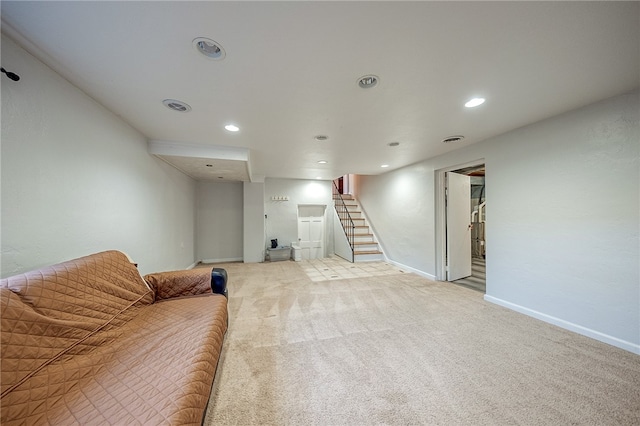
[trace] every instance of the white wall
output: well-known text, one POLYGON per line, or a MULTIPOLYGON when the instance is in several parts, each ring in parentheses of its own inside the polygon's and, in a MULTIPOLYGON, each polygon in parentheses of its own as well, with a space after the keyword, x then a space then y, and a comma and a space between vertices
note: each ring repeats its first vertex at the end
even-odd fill
POLYGON ((487 292, 486 299, 640 354, 640 343, 639 198, 640 99, 637 91, 546 120, 424 162, 382 175, 359 177, 359 199, 390 259, 436 276, 436 255, 434 194, 436 170, 481 159, 486 163, 487 223, 487 292))
POLYGON ((9 276, 32 269, 108 249, 118 249, 127 253, 137 262, 142 273, 188 267, 194 262, 195 182, 177 170, 147 153, 147 141, 142 135, 8 39, 2 36, 2 65, 21 76, 19 83, 1 77, 2 106, 1 186, 2 277, 9 276))
POLYGON ((196 253, 197 259, 209 263, 213 262, 236 261, 243 260, 243 182, 198 182, 196 193, 196 253))
POLYGON ((245 263, 256 263, 264 261, 265 251, 265 229, 264 190, 265 184, 262 182, 243 182, 243 204, 244 208, 243 215, 243 259, 245 263))
POLYGON ((279 245, 288 246, 297 241, 298 237, 297 220, 298 215, 297 211, 298 205, 325 205, 325 256, 333 252, 333 214, 329 214, 333 208, 332 199, 332 181, 310 180, 280 179, 273 179, 267 178, 265 182, 265 191, 264 198, 266 219, 266 244, 270 244, 270 239, 277 238, 279 245), (288 196, 290 201, 273 201, 271 197, 288 196))

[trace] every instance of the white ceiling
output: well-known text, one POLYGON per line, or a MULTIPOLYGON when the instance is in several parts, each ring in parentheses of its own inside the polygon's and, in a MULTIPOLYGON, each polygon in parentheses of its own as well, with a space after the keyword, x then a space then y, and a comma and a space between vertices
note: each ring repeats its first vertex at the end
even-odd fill
POLYGON ((239 178, 224 158, 220 163, 182 155, 173 164, 198 179, 244 180, 265 177, 331 179, 347 173, 376 174, 399 168, 640 86, 640 2, 158 2, 1 2, 3 31, 37 57, 152 140, 174 141, 180 144, 243 148, 250 152, 250 172, 239 178), (196 37, 208 37, 220 43, 227 53, 223 61, 212 61, 199 54, 191 44, 196 37), (166 98, 182 100, 193 108, 188 114, 171 111, 161 103, 166 98), (367 74, 380 76, 378 87, 364 90, 357 86, 357 78, 367 74), (462 105, 475 95, 487 98, 485 105, 469 110, 462 105), (445 144, 440 141, 450 135, 465 135, 462 143, 445 144), (228 171, 228 176, 211 170, 201 173, 207 163, 228 171), (242 129, 236 133, 227 132, 222 126, 232 122, 242 129), (314 135, 329 135, 327 142, 315 141, 314 135), (389 142, 400 142, 399 147, 388 147, 389 142))

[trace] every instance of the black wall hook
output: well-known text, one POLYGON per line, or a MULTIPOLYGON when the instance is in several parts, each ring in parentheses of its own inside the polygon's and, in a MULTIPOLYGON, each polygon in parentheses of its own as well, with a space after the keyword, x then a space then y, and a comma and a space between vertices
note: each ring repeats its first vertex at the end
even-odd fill
POLYGON ((14 81, 19 81, 20 79, 20 77, 16 74, 12 72, 7 71, 3 68, 0 68, 0 71, 5 74, 10 79, 14 81))

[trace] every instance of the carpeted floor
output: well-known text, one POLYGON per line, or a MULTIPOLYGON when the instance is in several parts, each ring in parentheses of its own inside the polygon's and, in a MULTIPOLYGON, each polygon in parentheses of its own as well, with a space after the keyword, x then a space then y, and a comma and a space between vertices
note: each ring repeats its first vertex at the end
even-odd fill
POLYGON ((298 262, 220 265, 229 271, 229 326, 205 425, 409 425, 428 424, 451 425, 640 425, 640 357, 633 354, 485 302, 479 292, 449 283, 433 282, 409 273, 338 280, 312 281, 298 262))

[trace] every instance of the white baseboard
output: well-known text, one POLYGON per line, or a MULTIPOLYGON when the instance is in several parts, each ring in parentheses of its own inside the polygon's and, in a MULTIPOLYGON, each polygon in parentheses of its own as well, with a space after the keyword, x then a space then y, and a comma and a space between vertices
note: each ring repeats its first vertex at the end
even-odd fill
POLYGON ((599 332, 546 314, 515 304, 489 295, 485 295, 484 300, 504 307, 523 314, 532 317, 568 330, 594 339, 631 352, 640 355, 640 345, 630 342, 599 332))
POLYGON ((404 270, 406 270, 433 281, 436 281, 436 277, 423 271, 416 269, 400 263, 387 258, 385 257, 385 261, 404 270))
POLYGON ((204 263, 217 263, 236 262, 241 262, 243 261, 243 257, 238 257, 236 258, 231 258, 211 259, 202 259, 201 262, 204 263))
POLYGON ((196 266, 197 266, 199 262, 196 262, 192 264, 185 269, 189 270, 192 269, 196 266))

